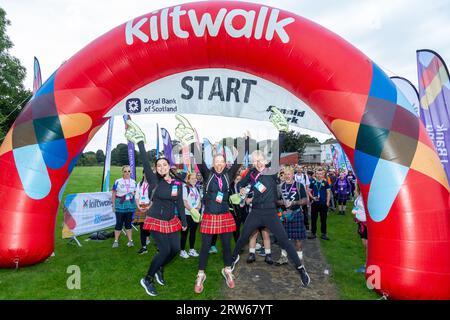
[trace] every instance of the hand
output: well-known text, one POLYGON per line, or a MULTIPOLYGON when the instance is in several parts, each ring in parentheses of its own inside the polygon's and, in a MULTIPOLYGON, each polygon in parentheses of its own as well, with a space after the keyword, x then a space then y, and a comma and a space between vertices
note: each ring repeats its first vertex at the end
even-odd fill
POLYGON ((328 203, 327 201, 326 206, 329 207, 330 205, 329 201, 328 203))
POLYGON ((183 145, 189 145, 195 142, 195 131, 187 119, 182 116, 178 114, 174 115, 179 122, 175 130, 175 136, 180 140, 183 145))
POLYGON ((241 196, 245 196, 247 192, 246 193, 246 188, 241 188, 240 190, 240 194, 241 196))
POLYGON ((187 230, 187 226, 182 226, 182 231, 186 231, 187 230))
POLYGON ((274 125, 277 129, 278 131, 283 132, 287 132, 289 128, 288 122, 287 121, 283 114, 274 106, 270 106, 271 112, 270 118, 269 118, 274 125))
POLYGON ((141 129, 134 122, 130 120, 127 120, 126 123, 127 124, 127 128, 125 134, 126 139, 134 143, 134 144, 138 144, 140 142, 144 142, 144 144, 146 143, 145 136, 141 129))
POLYGON ((292 202, 288 200, 285 200, 284 203, 285 207, 288 208, 292 205, 292 202))

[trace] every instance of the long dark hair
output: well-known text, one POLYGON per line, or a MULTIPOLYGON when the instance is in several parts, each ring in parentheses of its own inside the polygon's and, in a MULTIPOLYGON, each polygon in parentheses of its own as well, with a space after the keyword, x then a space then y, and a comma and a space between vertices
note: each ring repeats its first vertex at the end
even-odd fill
MULTIPOLYGON (((182 176, 177 172, 173 169, 171 167, 169 170, 169 174, 171 177, 172 178, 181 183, 181 184, 186 183, 182 176)), ((162 160, 166 161, 169 165, 170 167, 170 163, 168 159, 163 157, 161 157, 155 161, 155 167, 156 167, 158 162, 162 160)), ((164 177, 159 174, 156 169, 156 175, 159 180, 162 180, 164 177)))

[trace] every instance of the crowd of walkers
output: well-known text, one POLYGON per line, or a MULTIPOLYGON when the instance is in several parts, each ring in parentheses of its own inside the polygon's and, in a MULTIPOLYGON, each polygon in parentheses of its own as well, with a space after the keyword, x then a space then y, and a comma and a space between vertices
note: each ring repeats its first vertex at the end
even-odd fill
MULTIPOLYGON (((116 214, 115 239, 113 249, 118 247, 121 230, 125 226, 129 247, 134 246, 132 238, 132 216, 135 224, 139 226, 141 247, 137 254, 148 254, 147 246, 150 242, 150 236, 154 240, 157 250, 145 275, 140 282, 148 295, 157 296, 156 284, 165 285, 164 268, 178 255, 182 258, 198 258, 198 271, 194 284, 194 292, 201 293, 204 289, 208 257, 212 253, 217 253, 216 241, 220 238, 224 266, 221 271, 228 288, 234 288, 236 280, 233 271, 245 245, 250 246, 246 262, 255 262, 257 253, 263 257, 266 264, 280 266, 292 263, 302 286, 309 286, 310 278, 304 265, 303 242, 307 239, 315 239, 317 235, 317 223, 320 216, 320 240, 330 240, 327 234, 327 218, 330 211, 338 210, 338 215, 345 215, 347 201, 356 196, 352 212, 358 225, 358 232, 363 240, 363 245, 367 248, 367 229, 363 202, 354 176, 351 171, 343 169, 336 172, 333 168, 296 166, 273 166, 262 151, 257 150, 250 154, 251 165, 247 168, 242 166, 243 155, 238 155, 232 164, 227 164, 225 155, 220 153, 214 155, 211 168, 202 161, 196 164, 200 172, 181 172, 175 168, 171 168, 168 159, 162 157, 157 159, 152 170, 144 145, 146 137, 135 123, 128 121, 127 139, 138 146, 144 167, 142 180, 138 183, 130 178, 130 166, 122 167, 122 178, 116 180, 113 189, 113 209, 116 214), (272 258, 271 245, 275 241, 281 248, 281 255, 275 262, 272 258), (200 252, 196 252, 195 245, 198 230, 201 238, 200 252), (263 245, 256 242, 261 237, 263 245), (235 244, 232 249, 232 238, 235 244)), ((194 144, 197 154, 202 154, 201 146, 195 139, 194 129, 186 119, 177 115, 179 122, 175 133, 184 145, 194 144)), ((279 132, 279 147, 281 148, 288 125, 283 115, 273 106, 271 120, 279 132)), ((358 271, 365 271, 363 266, 358 271)))

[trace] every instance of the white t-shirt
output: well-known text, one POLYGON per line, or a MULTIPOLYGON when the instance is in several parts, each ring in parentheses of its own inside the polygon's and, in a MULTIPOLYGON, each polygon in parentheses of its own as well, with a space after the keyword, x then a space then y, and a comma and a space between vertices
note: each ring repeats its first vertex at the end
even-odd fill
POLYGON ((128 194, 132 197, 134 194, 136 190, 136 185, 137 187, 136 181, 132 179, 128 179, 126 180, 122 178, 116 180, 113 186, 112 190, 116 192, 116 196, 121 197, 122 197, 128 194))
POLYGON ((301 174, 296 173, 294 177, 295 181, 304 185, 309 188, 310 182, 307 174, 303 173, 301 174))
MULTIPOLYGON (((199 190, 195 187, 189 188, 189 193, 187 192, 188 187, 185 185, 182 186, 183 192, 183 200, 188 202, 188 203, 191 207, 192 208, 197 208, 201 202, 201 198, 199 190)), ((185 211, 186 215, 190 215, 190 213, 188 209, 186 207, 185 211)))
POLYGON ((363 200, 360 194, 355 200, 354 203, 354 207, 352 211, 355 215, 355 218, 360 221, 362 222, 366 222, 366 215, 363 200))
MULTIPOLYGON (((148 191, 149 186, 147 182, 144 181, 140 187, 140 184, 137 184, 135 197, 138 201, 139 204, 148 204, 150 203, 149 194, 149 189, 148 191)), ((150 192, 151 194, 151 189, 150 192)))

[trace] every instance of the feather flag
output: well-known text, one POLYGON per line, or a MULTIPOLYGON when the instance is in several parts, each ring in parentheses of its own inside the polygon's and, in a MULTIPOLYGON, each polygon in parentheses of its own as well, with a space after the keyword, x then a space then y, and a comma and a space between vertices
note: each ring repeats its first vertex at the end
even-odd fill
POLYGON ((106 192, 109 191, 110 177, 111 152, 112 138, 112 134, 114 123, 114 117, 111 117, 108 124, 107 142, 106 144, 105 157, 103 173, 102 186, 102 192, 106 192))
POLYGON ((435 146, 439 157, 448 178, 450 177, 450 168, 448 148, 450 143, 450 134, 449 130, 450 124, 450 81, 449 72, 445 63, 441 57, 436 52, 429 50, 417 50, 417 57, 419 84, 420 106, 420 117, 425 126, 428 133, 435 146))
POLYGON ((394 76, 391 79, 406 99, 411 105, 419 118, 419 116, 420 110, 419 112, 420 107, 419 94, 415 86, 407 79, 402 77, 394 76))
POLYGON ((35 94, 41 86, 42 85, 42 81, 40 65, 38 60, 35 56, 34 59, 34 68, 33 87, 33 94, 35 94))
POLYGON ((168 131, 164 128, 161 128, 161 134, 163 145, 164 156, 168 159, 171 167, 174 166, 174 161, 172 152, 173 148, 173 147, 170 135, 168 131))
MULTIPOLYGON (((135 156, 135 147, 133 142, 128 141, 128 156, 131 173, 131 178, 135 180, 136 180, 136 175, 135 156)), ((123 117, 125 124, 125 128, 126 130, 128 126, 126 123, 127 120, 131 120, 130 116, 127 114, 123 115, 123 117)))

